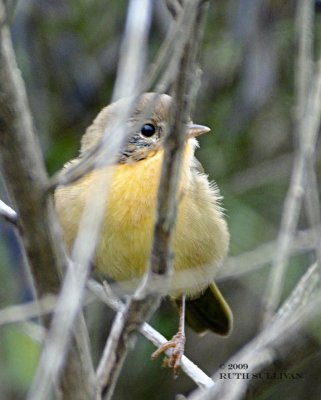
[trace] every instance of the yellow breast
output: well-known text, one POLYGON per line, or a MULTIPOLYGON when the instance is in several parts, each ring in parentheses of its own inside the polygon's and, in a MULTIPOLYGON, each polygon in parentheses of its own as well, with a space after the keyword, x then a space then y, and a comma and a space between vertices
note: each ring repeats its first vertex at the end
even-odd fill
MULTIPOLYGON (((155 216, 157 193, 160 175, 163 152, 160 151, 153 156, 132 164, 120 164, 115 167, 96 257, 95 264, 97 270, 118 281, 126 281, 140 277, 145 270, 151 248, 155 216)), ((219 206, 217 190, 210 186, 206 176, 198 173, 191 168, 194 146, 188 144, 185 149, 178 195, 179 207, 173 241, 174 263, 174 274, 172 278, 171 293, 177 295, 181 293, 195 294, 212 281, 218 265, 226 253, 229 239, 228 231, 219 206)), ((57 190, 55 196, 57 210, 68 247, 72 246, 77 230, 79 219, 84 206, 87 191, 94 185, 104 172, 104 168, 89 174, 74 184, 57 190)))

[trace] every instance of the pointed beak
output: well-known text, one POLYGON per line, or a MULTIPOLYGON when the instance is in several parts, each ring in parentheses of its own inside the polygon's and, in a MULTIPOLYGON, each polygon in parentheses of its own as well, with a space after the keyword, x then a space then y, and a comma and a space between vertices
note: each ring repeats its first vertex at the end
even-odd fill
POLYGON ((207 133, 211 130, 209 127, 201 125, 191 123, 187 125, 187 138, 193 138, 201 135, 205 133, 207 133))

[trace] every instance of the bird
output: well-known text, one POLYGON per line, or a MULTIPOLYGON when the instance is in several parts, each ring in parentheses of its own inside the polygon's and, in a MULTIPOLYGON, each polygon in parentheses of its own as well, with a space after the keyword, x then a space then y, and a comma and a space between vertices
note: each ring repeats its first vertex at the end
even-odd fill
MULTIPOLYGON (((195 156, 195 151, 198 146, 197 137, 211 130, 206 126, 195 124, 190 120, 186 129, 177 197, 178 201, 177 214, 172 243, 173 265, 168 294, 177 305, 180 317, 177 334, 152 354, 153 359, 172 347, 171 355, 167 360, 167 365, 178 372, 185 345, 184 321, 200 335, 210 331, 226 337, 232 331, 233 315, 231 310, 214 280, 221 265, 228 251, 230 236, 222 206, 222 198, 216 184, 210 181, 195 156)), ((96 252, 92 261, 94 271, 118 282, 136 281, 142 277, 146 270, 151 249, 157 204, 157 194, 164 154, 164 140, 170 128, 170 117, 174 99, 167 94, 150 92, 142 94, 138 99, 135 109, 126 122, 126 139, 119 149, 112 167, 112 177, 96 252)), ((111 166, 106 164, 92 170, 74 182, 56 189, 54 195, 55 205, 66 245, 70 250, 74 242, 88 193, 111 166)), ((82 138, 79 156, 67 164, 66 168, 79 162, 103 140, 108 146, 108 135, 112 130, 115 122, 127 103, 128 99, 123 98, 103 108, 86 131, 82 138)))

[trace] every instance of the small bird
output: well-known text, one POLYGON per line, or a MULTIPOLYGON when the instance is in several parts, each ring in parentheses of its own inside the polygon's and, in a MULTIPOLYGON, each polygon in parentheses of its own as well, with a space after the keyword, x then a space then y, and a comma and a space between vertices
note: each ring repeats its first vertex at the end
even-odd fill
MULTIPOLYGON (((167 362, 168 366, 178 370, 185 345, 184 320, 198 333, 203 333, 209 330, 224 336, 230 333, 233 319, 231 311, 213 280, 227 252, 229 243, 229 234, 221 205, 221 198, 217 186, 208 180, 194 154, 198 145, 196 137, 211 130, 207 127, 190 122, 187 126, 178 191, 178 209, 172 244, 174 256, 169 294, 177 303, 180 316, 178 332, 172 339, 153 353, 153 359, 169 348, 173 348, 172 355, 167 362)), ((127 122, 128 139, 120 149, 112 173, 112 180, 104 215, 100 238, 93 263, 94 270, 118 282, 136 280, 143 275, 146 270, 151 249, 157 202, 157 194, 164 152, 163 143, 169 129, 170 112, 173 99, 167 94, 145 93, 139 97, 136 108, 127 122)), ((110 166, 106 165, 90 172, 75 182, 63 187, 58 187, 55 192, 55 203, 66 244, 70 249, 73 244, 88 192, 95 185, 110 166)), ((108 132, 124 106, 126 99, 122 99, 104 108, 86 131, 82 139, 79 157, 70 163, 75 164, 99 143, 105 131, 105 139, 108 144, 108 132)))

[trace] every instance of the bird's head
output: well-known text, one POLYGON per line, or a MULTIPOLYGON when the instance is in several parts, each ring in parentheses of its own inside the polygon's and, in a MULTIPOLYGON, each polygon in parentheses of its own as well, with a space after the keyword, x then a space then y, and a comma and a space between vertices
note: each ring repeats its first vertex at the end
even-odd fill
MULTIPOLYGON (((137 103, 134 111, 126 122, 127 128, 127 138, 119 151, 118 163, 129 163, 145 159, 157 153, 162 147, 170 126, 170 115, 172 104, 172 99, 169 95, 154 93, 146 93, 141 95, 137 103)), ((128 99, 124 98, 119 100, 104 108, 98 115, 91 126, 87 130, 82 139, 81 154, 83 154, 98 144, 105 132, 108 135, 119 121, 119 116, 128 103, 128 99)), ((207 127, 190 122, 187 124, 186 137, 187 141, 211 130, 207 127)))

